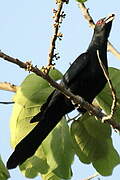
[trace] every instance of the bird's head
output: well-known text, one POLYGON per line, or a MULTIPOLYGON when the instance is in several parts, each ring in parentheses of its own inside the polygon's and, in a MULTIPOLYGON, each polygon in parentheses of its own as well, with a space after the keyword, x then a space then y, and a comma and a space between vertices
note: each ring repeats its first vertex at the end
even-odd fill
POLYGON ((108 38, 111 28, 113 19, 114 19, 115 16, 116 15, 112 14, 108 16, 104 18, 103 18, 98 21, 97 22, 95 25, 95 30, 96 34, 101 35, 105 35, 106 37, 107 38, 108 38))

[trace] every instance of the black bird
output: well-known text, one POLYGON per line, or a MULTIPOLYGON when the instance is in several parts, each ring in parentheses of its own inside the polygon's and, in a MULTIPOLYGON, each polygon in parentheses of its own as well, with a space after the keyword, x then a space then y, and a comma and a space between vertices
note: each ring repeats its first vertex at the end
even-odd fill
MULTIPOLYGON (((107 42, 111 28, 112 24, 112 20, 113 20, 115 15, 111 14, 110 16, 101 19, 96 23, 93 36, 90 44, 86 52, 80 55, 73 63, 67 71, 63 77, 60 84, 69 90, 76 95, 79 95, 91 104, 93 100, 104 87, 107 81, 100 66, 97 54, 97 50, 99 50, 99 54, 103 64, 105 65, 106 69, 108 69, 107 60, 107 42)), ((54 90, 47 100, 45 104, 41 107, 41 111, 37 115, 32 118, 31 122, 40 121, 29 134, 24 138, 18 144, 15 148, 15 150, 10 157, 7 163, 8 169, 12 169, 21 164, 27 159, 33 155, 43 141, 51 131, 54 128, 64 115, 70 112, 75 108, 71 101, 66 97, 58 90, 54 90)), ((84 113, 85 109, 81 108, 78 110, 82 113, 84 113)))

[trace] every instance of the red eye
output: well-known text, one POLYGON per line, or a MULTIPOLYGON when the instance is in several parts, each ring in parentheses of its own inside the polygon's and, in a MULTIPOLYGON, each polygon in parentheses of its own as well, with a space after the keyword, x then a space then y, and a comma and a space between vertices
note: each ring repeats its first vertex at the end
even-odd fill
POLYGON ((100 20, 95 24, 99 25, 103 24, 103 20, 100 20))

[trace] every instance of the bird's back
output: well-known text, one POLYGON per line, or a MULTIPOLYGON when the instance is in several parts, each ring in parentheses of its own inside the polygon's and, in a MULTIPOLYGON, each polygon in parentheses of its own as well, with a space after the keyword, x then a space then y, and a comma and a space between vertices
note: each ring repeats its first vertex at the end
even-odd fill
MULTIPOLYGON (((99 62, 97 54, 97 50, 95 51, 88 51, 85 53, 79 56, 74 63, 76 65, 74 66, 73 64, 68 70, 64 76, 63 78, 64 84, 64 86, 76 95, 80 95, 82 97, 87 101, 90 103, 91 103, 96 96, 104 87, 107 81, 105 77, 102 69, 99 62), (72 73, 72 77, 70 80, 69 78, 71 75, 72 73), (84 64, 83 66, 83 61, 85 61, 84 64), (75 74, 73 77, 73 73, 75 74), (83 57, 84 55, 84 59, 83 57), (74 67, 76 66, 76 68, 74 67), (66 78, 67 76, 67 80, 66 78)), ((105 53, 104 56, 101 57, 104 58, 104 64, 107 70, 107 56, 105 53)))

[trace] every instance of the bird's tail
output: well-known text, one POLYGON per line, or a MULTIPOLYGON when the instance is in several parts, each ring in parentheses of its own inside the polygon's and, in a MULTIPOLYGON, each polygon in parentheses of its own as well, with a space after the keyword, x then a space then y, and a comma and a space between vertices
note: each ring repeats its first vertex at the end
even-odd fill
MULTIPOLYGON (((7 168, 10 169, 16 168, 18 164, 19 165, 22 164, 24 161, 33 155, 43 141, 47 136, 60 120, 61 120, 62 116, 60 116, 54 119, 48 118, 50 117, 42 118, 40 121, 27 136, 20 141, 15 148, 14 152, 12 154, 9 159, 7 163, 7 168)), ((39 113, 37 115, 39 118, 39 113)))
POLYGON ((8 169, 12 169, 16 167, 17 165, 21 164, 27 159, 33 155, 43 141, 57 124, 61 119, 63 115, 64 115, 74 109, 74 107, 71 102, 70 100, 69 100, 63 95, 58 91, 55 91, 54 96, 53 98, 53 93, 48 97, 47 101, 42 107, 41 112, 40 112, 35 116, 32 118, 33 122, 37 120, 39 120, 39 122, 28 135, 21 140, 15 148, 14 152, 13 152, 8 161, 7 164, 8 169), (52 100, 51 98, 52 96, 52 100))

